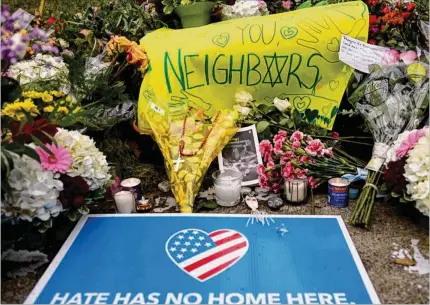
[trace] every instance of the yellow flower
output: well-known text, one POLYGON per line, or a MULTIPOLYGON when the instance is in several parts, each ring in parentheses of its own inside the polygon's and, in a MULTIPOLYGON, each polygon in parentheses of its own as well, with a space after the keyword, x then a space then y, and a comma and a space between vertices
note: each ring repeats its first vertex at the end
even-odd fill
POLYGON ((112 55, 117 53, 121 53, 131 46, 133 42, 122 36, 113 36, 110 40, 107 46, 107 50, 109 55, 112 55))
POLYGON ((32 116, 35 116, 39 114, 39 111, 36 106, 30 98, 23 100, 22 102, 17 99, 14 103, 8 104, 4 107, 2 111, 2 115, 4 115, 8 116, 12 118, 21 119, 25 117, 25 113, 26 113, 32 116))
POLYGON ((43 111, 47 113, 51 113, 54 109, 54 107, 52 106, 47 106, 43 108, 43 111))
POLYGON ((141 72, 145 72, 148 66, 148 60, 147 56, 145 52, 137 43, 133 43, 127 50, 127 58, 126 56, 127 61, 131 64, 135 64, 139 65, 139 69, 141 72))
POLYGON ((72 98, 69 96, 67 96, 65 100, 68 102, 72 102, 72 98))
POLYGON ((76 113, 80 112, 82 108, 80 107, 76 107, 73 111, 72 113, 76 113))
POLYGON ((38 99, 42 97, 43 93, 35 91, 26 91, 22 93, 22 96, 25 97, 34 99, 38 99))
POLYGON ((59 98, 60 97, 64 97, 65 95, 65 93, 60 91, 53 90, 53 91, 48 92, 55 97, 59 98))
POLYGON ((66 107, 62 106, 58 107, 58 108, 57 112, 67 114, 69 113, 69 111, 66 107))
POLYGON ((41 97, 44 102, 49 103, 53 101, 53 96, 49 94, 49 93, 45 91, 42 95, 41 97))

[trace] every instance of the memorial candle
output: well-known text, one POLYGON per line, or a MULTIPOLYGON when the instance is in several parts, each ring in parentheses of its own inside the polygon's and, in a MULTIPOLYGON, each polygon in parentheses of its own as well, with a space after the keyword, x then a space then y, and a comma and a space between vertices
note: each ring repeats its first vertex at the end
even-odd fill
POLYGON ((218 171, 213 174, 215 189, 217 203, 222 206, 234 206, 240 202, 242 180, 243 176, 241 172, 230 170, 223 171, 218 171))
POLYGON ((285 181, 285 194, 287 201, 294 203, 299 203, 304 202, 307 198, 307 189, 308 185, 306 179, 293 179, 291 180, 285 181))
POLYGON ((114 199, 119 213, 131 213, 135 211, 135 197, 133 193, 129 191, 119 191, 114 195, 114 199))

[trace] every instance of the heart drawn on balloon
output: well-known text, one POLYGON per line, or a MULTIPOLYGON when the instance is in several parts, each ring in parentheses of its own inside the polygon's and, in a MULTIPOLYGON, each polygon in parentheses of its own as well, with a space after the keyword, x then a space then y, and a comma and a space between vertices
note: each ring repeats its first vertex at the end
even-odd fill
POLYGON ((285 26, 281 28, 280 31, 282 37, 287 40, 294 38, 298 33, 298 29, 295 27, 291 27, 285 26))
POLYGON ((302 112, 308 108, 311 102, 311 100, 309 97, 305 96, 306 97, 295 97, 293 101, 293 105, 296 110, 300 112, 302 112))
POLYGON ((214 36, 212 40, 214 44, 223 48, 228 44, 230 37, 229 33, 221 33, 220 35, 214 36))
POLYGON ((165 248, 167 254, 174 264, 175 264, 183 271, 200 282, 204 282, 225 271, 239 261, 248 252, 249 243, 246 237, 242 234, 234 230, 228 229, 221 229, 208 233, 199 229, 187 229, 175 233, 169 237, 166 243, 165 248))
POLYGON ((339 81, 337 80, 332 80, 329 82, 329 86, 332 91, 334 91, 339 85, 339 81))
POLYGON ((338 38, 334 37, 335 38, 332 38, 331 42, 327 45, 327 49, 330 51, 335 52, 339 52, 340 48, 340 46, 338 38))

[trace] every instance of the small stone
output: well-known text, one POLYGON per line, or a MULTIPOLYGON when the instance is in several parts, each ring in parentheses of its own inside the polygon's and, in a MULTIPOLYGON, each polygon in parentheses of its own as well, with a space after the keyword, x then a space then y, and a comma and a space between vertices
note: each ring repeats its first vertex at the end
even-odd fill
POLYGON ((271 197, 268 201, 268 206, 270 209, 277 210, 281 208, 284 203, 282 199, 283 198, 277 197, 271 197))
POLYGON ((252 192, 252 189, 248 187, 242 187, 240 192, 242 193, 240 194, 248 194, 252 192))
POLYGON ((256 193, 261 194, 265 194, 269 193, 269 190, 265 189, 261 187, 256 187, 255 190, 256 193))
POLYGON ((417 286, 418 289, 422 289, 423 286, 419 284, 417 286))
POLYGON ((169 181, 167 180, 160 182, 158 185, 159 190, 163 192, 169 192, 171 190, 171 186, 169 181))

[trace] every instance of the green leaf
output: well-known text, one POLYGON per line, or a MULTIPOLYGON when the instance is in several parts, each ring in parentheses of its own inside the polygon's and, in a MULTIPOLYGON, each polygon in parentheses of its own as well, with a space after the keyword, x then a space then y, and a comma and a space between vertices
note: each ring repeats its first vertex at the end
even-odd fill
POLYGON ((269 122, 265 121, 260 121, 257 125, 256 127, 257 133, 260 133, 265 131, 269 126, 270 125, 269 122))
POLYGON ((33 141, 36 145, 40 147, 44 150, 49 154, 51 155, 53 154, 40 140, 36 137, 32 135, 31 136, 31 137, 33 141))
POLYGON ((318 2, 318 3, 314 5, 314 7, 328 5, 329 4, 328 1, 322 1, 318 2))
POLYGON ((288 124, 288 123, 290 120, 288 118, 284 118, 279 121, 279 125, 283 126, 288 124))
POLYGON ((403 195, 403 199, 408 202, 414 202, 415 200, 411 197, 405 193, 403 195))
POLYGON ((402 195, 394 192, 391 192, 391 196, 394 198, 397 198, 401 196, 402 195))
POLYGON ((74 222, 75 220, 76 222, 77 217, 76 213, 72 211, 70 211, 67 215, 70 221, 74 222))
POLYGON ((217 204, 215 201, 208 201, 210 202, 205 202, 201 205, 204 207, 208 209, 213 209, 217 208, 218 205, 217 204))
POLYGON ((90 212, 89 208, 85 205, 83 205, 77 210, 83 215, 85 215, 89 213, 90 212))
POLYGON ((8 144, 3 144, 3 148, 6 150, 13 152, 21 156, 24 155, 26 155, 34 159, 39 162, 40 162, 40 160, 39 156, 35 150, 28 146, 18 143, 12 143, 8 144))
POLYGON ((301 9, 308 8, 312 6, 312 2, 309 0, 304 2, 296 8, 296 10, 301 9))

